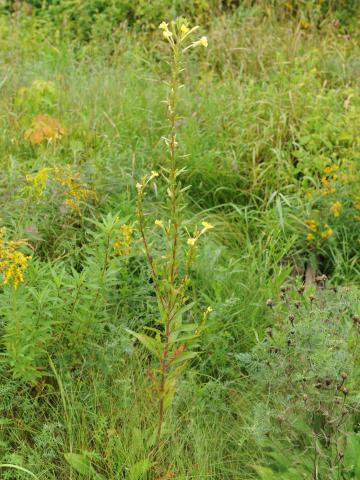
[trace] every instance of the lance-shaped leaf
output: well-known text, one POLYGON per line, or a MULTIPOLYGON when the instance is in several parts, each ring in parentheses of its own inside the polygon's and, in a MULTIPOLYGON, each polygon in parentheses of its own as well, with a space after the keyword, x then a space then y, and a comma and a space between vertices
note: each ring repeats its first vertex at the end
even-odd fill
POLYGON ((129 329, 126 329, 126 331, 136 338, 146 347, 148 351, 158 358, 161 359, 161 341, 160 341, 145 334, 135 332, 129 329))

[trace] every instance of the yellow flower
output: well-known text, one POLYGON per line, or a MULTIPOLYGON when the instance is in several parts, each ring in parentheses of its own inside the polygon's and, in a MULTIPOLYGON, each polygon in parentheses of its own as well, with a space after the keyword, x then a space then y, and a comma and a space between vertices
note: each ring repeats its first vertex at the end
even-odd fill
POLYGON ((333 233, 333 229, 327 224, 325 224, 325 230, 320 234, 323 239, 328 239, 333 233))
POLYGON ((200 233, 200 235, 204 234, 207 230, 214 228, 213 225, 212 226, 209 222, 203 221, 205 222, 201 222, 201 223, 203 227, 203 228, 200 233))
POLYGON ((163 228, 163 222, 162 220, 158 220, 158 219, 154 221, 155 225, 160 227, 163 228))
POLYGON ((305 225, 307 225, 307 227, 311 230, 315 232, 317 230, 317 226, 316 221, 312 219, 309 219, 304 221, 305 225))
POLYGON ((168 22, 167 24, 164 20, 159 26, 159 29, 166 30, 168 30, 168 22))
POLYGON ((335 217, 339 217, 342 206, 342 205, 339 201, 335 201, 337 202, 332 203, 330 210, 333 216, 335 217))
POLYGON ((333 166, 329 166, 324 168, 324 172, 327 174, 329 174, 338 170, 339 169, 338 165, 331 165, 333 166))
POLYGON ((312 241, 316 239, 315 238, 313 234, 309 232, 306 237, 307 242, 308 241, 312 241))
POLYGON ((5 229, 0 229, 0 273, 2 274, 3 278, 0 285, 5 285, 12 281, 13 288, 16 289, 20 283, 24 281, 24 273, 28 265, 28 261, 31 257, 27 256, 17 249, 26 242, 22 241, 8 241, 4 239, 5 229))
POLYGON ((194 246, 197 240, 196 238, 188 238, 187 243, 187 245, 191 246, 190 247, 194 246))
POLYGON ((206 36, 204 36, 199 40, 199 44, 205 47, 206 49, 208 46, 208 41, 206 36))
POLYGON ((183 34, 185 34, 189 32, 189 28, 184 24, 182 24, 180 29, 183 34))
POLYGON ((123 224, 120 228, 120 236, 117 238, 113 244, 114 251, 116 256, 129 255, 130 251, 130 246, 132 238, 133 230, 133 225, 123 224))
POLYGON ((168 30, 164 30, 163 32, 163 36, 167 39, 171 37, 172 37, 172 32, 168 30))
POLYGON ((213 312, 213 308, 210 306, 208 306, 206 310, 206 313, 210 313, 213 312))
POLYGON ((212 225, 208 222, 204 221, 203 223, 202 221, 202 225, 206 230, 214 228, 213 225, 212 225))
POLYGON ((46 187, 49 176, 49 172, 51 171, 51 168, 41 168, 36 174, 32 175, 26 175, 26 179, 29 185, 22 190, 25 192, 29 192, 37 197, 41 197, 46 187))
POLYGON ((327 186, 329 182, 328 181, 328 180, 324 175, 321 179, 321 181, 322 185, 327 186))

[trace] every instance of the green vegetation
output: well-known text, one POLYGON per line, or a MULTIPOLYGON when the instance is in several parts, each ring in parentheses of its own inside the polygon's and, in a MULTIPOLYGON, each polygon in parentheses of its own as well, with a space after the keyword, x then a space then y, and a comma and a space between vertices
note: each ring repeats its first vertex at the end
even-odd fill
POLYGON ((1 94, 0 331, 0 478, 5 480, 36 479, 153 480, 225 479, 302 480, 360 480, 360 252, 360 139, 360 54, 359 7, 357 1, 219 1, 36 0, 27 3, 4 1, 0 7, 1 94))

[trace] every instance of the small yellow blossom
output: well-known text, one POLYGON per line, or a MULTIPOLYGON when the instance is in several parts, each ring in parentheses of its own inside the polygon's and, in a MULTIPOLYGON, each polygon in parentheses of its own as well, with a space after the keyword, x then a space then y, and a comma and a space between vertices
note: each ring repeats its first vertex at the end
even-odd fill
POLYGON ((213 308, 210 306, 208 306, 206 310, 206 314, 207 312, 208 314, 212 312, 213 312, 213 308))
POLYGON ((185 34, 189 32, 189 28, 184 24, 182 24, 180 29, 183 34, 185 34))
POLYGON ((5 229, 0 229, 0 273, 2 274, 3 278, 0 285, 5 285, 12 281, 12 284, 15 290, 20 283, 24 281, 24 273, 27 267, 30 257, 24 254, 17 249, 24 244, 24 241, 8 241, 4 239, 5 229))
POLYGON ((203 223, 202 221, 202 225, 204 228, 206 230, 214 228, 213 225, 208 222, 204 221, 203 223))
POLYGON ((314 241, 315 239, 314 235, 313 234, 309 232, 306 237, 306 240, 309 241, 314 241))
POLYGON ((36 197, 41 197, 46 187, 50 172, 52 168, 41 168, 36 174, 32 175, 27 175, 26 178, 28 185, 22 191, 32 194, 36 197))
POLYGON ((332 204, 330 210, 333 216, 335 217, 339 217, 342 206, 341 202, 337 201, 333 203, 332 204))
POLYGON ((304 222, 310 230, 311 230, 315 232, 317 229, 317 225, 316 221, 312 219, 307 219, 309 220, 305 220, 304 222))
POLYGON ((323 176, 321 179, 321 181, 322 185, 327 186, 329 183, 327 177, 323 176))
POLYGON ((194 246, 197 240, 197 238, 188 238, 187 243, 187 245, 191 246, 190 247, 194 246))
POLYGON ((172 37, 172 32, 168 30, 164 30, 163 32, 163 36, 167 39, 171 37, 172 37))
POLYGON ((113 245, 114 251, 116 256, 129 255, 130 251, 130 247, 133 231, 133 226, 127 224, 123 224, 120 228, 120 235, 115 241, 113 245))
POLYGON ((154 221, 155 225, 160 227, 163 228, 164 224, 163 226, 163 222, 162 220, 158 220, 158 219, 154 221))
POLYGON ((168 30, 168 22, 167 24, 164 20, 159 26, 160 29, 164 30, 168 30))
POLYGON ((204 36, 199 40, 199 44, 205 47, 206 49, 208 46, 208 41, 206 36, 204 36))
POLYGON ((151 175, 149 177, 149 181, 153 179, 154 178, 159 176, 159 173, 155 171, 151 171, 151 175))
POLYGON ((339 169, 338 165, 337 165, 333 164, 335 165, 329 166, 324 168, 324 172, 327 174, 329 174, 338 170, 339 169))
POLYGON ((333 233, 333 229, 327 224, 325 224, 325 230, 320 234, 323 239, 328 239, 333 233))

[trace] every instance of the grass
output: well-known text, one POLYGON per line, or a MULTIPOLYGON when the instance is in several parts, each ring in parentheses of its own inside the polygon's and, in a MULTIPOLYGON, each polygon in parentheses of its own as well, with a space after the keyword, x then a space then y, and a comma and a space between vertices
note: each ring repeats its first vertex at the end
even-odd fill
MULTIPOLYGON (((359 165, 359 32, 356 26, 339 27, 328 17, 320 25, 304 26, 298 19, 267 16, 260 1, 254 8, 244 7, 210 20, 208 28, 209 47, 205 53, 192 52, 185 70, 180 109, 184 118, 179 126, 179 160, 190 188, 186 193, 185 225, 191 230, 204 219, 215 226, 198 250, 188 294, 195 302, 193 317, 195 321, 207 306, 213 307, 199 345, 201 354, 179 380, 174 403, 164 425, 167 442, 155 467, 151 455, 156 405, 146 373, 153 365, 150 355, 126 331, 155 327, 158 313, 148 267, 136 235, 129 256, 117 257, 110 252, 115 233, 109 233, 109 226, 118 215, 121 223, 136 223, 136 184, 142 176, 165 165, 166 153, 161 138, 167 133, 164 80, 168 77, 167 49, 158 32, 137 32, 122 27, 115 36, 80 42, 60 34, 48 23, 32 17, 0 16, 1 154, 2 169, 0 173, 1 221, 10 240, 29 239, 23 250, 32 257, 23 282, 16 291, 5 285, 0 294, 1 331, 0 398, 0 463, 17 467, 0 467, 3 480, 28 479, 27 469, 40 479, 202 479, 259 479, 253 465, 269 464, 267 448, 262 440, 266 432, 263 405, 269 401, 268 393, 239 362, 239 355, 249 355, 263 340, 272 318, 266 300, 277 301, 283 283, 301 284, 311 264, 318 274, 326 273, 331 287, 347 286, 350 306, 343 318, 358 314, 359 253, 357 248, 360 228, 349 205, 337 220, 329 216, 329 199, 318 208, 305 194, 320 188, 323 168, 334 161, 350 177, 359 165), (80 202, 80 214, 64 208, 62 187, 53 182, 39 198, 25 196, 26 177, 41 169, 67 166, 96 194, 96 198, 80 202), (56 144, 33 145, 23 136, 35 115, 46 113, 56 117, 67 132, 56 144), (316 216, 319 226, 323 217, 332 220, 333 237, 308 245, 305 219, 316 216), (54 82, 55 94, 36 93, 30 85, 38 79, 54 82), (81 454, 81 465, 69 465, 63 453, 81 454), (22 87, 31 89, 23 103, 17 100, 22 87)), ((156 218, 163 217, 165 188, 160 185, 148 193, 147 209, 156 218)), ((341 199, 356 196, 356 184, 343 182, 341 199)), ((358 402, 359 371, 355 369, 351 401, 358 402)), ((151 238, 156 252, 161 251, 161 240, 156 231, 151 238)), ((358 419, 355 415, 349 431, 357 431, 358 419)), ((356 345, 355 333, 347 339, 356 345)))

